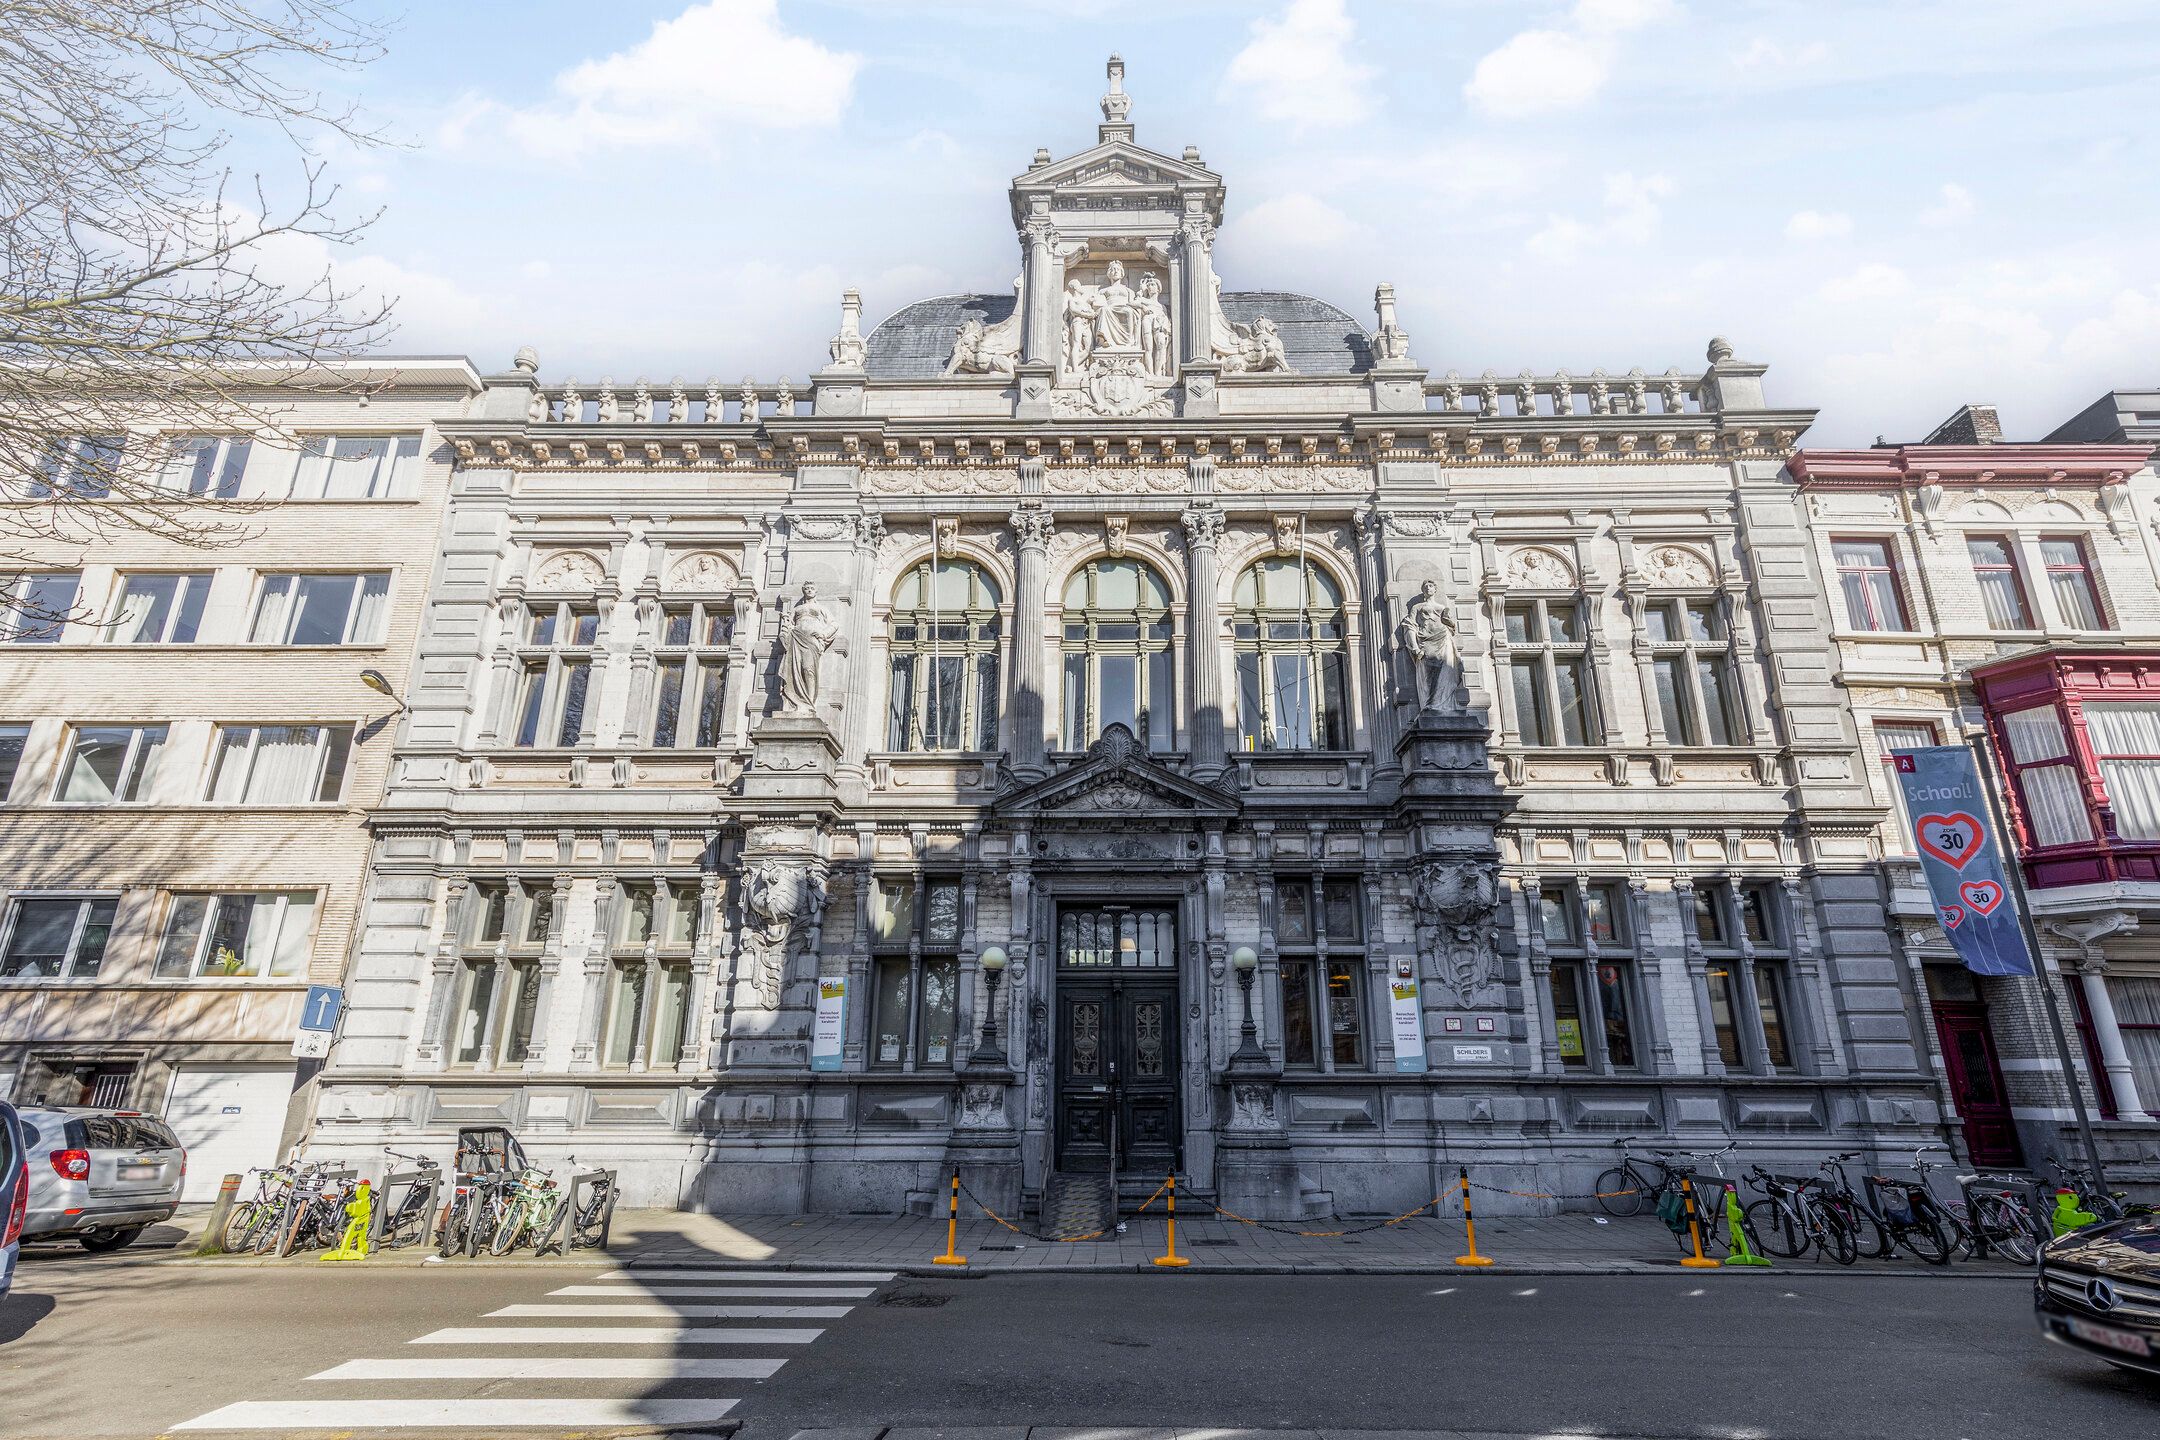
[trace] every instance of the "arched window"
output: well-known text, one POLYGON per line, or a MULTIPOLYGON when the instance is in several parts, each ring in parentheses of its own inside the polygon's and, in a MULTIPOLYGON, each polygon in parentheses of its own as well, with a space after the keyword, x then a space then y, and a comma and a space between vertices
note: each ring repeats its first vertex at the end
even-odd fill
POLYGON ((996 750, 999 704, 1000 590, 990 575, 972 561, 925 561, 910 569, 898 583, 890 616, 890 678, 887 747, 895 751, 996 750))
POLYGON ((1067 749, 1084 749, 1111 723, 1125 724, 1150 750, 1167 751, 1174 744, 1174 665, 1168 588, 1150 567, 1135 560, 1106 558, 1088 563, 1071 578, 1064 597, 1064 742, 1067 749))
POLYGON ((1326 573, 1298 557, 1261 559, 1241 574, 1234 591, 1233 642, 1237 663, 1239 738, 1245 750, 1342 749, 1348 744, 1343 607, 1339 589, 1326 573))

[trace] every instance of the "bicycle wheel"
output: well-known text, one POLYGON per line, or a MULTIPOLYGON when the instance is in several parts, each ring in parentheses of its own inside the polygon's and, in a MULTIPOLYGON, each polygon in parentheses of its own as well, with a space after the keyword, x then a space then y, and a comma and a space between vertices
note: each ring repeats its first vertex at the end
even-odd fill
POLYGON ((1823 1232, 1817 1237, 1818 1244, 1840 1265, 1849 1266, 1857 1262, 1860 1253, 1858 1235, 1850 1217, 1835 1207, 1819 1206, 1814 1208, 1823 1232))
POLYGON ((463 1200, 453 1200, 446 1209, 437 1238, 437 1256, 446 1259, 463 1248, 464 1232, 468 1216, 468 1206, 463 1200))
POLYGON ((1811 1239, 1795 1214, 1786 1206, 1773 1198, 1764 1198, 1751 1203, 1743 1211, 1743 1226, 1757 1251, 1777 1258, 1798 1259, 1809 1247, 1811 1239))
POLYGON ((1897 1239, 1923 1262, 1935 1265, 1948 1265, 1954 1244, 1931 1208, 1915 1205, 1913 1223, 1899 1227, 1897 1239))
POLYGON ((2017 1264, 2031 1264, 2037 1256, 2037 1242, 2023 1207, 1995 1194, 1980 1194, 1973 1198, 1974 1227, 1983 1235, 1989 1248, 2017 1264))
POLYGON ((1861 1255, 1869 1259, 1884 1260, 1895 1258, 1897 1241, 1891 1230, 1873 1214, 1863 1209, 1840 1208, 1853 1232, 1861 1255))
POLYGON ((1626 1166, 1615 1166, 1598 1175, 1594 1188, 1598 1204, 1607 1214, 1619 1218, 1627 1218, 1640 1214, 1644 1206, 1644 1187, 1626 1166))
POLYGON ((492 1236, 494 1228, 500 1222, 494 1206, 486 1204, 479 1204, 474 1206, 465 1226, 463 1251, 467 1258, 476 1258, 482 1247, 492 1236))
POLYGON ((291 1255, 305 1236, 313 1215, 313 1202, 297 1205, 290 1219, 283 1227, 278 1237, 275 1252, 278 1258, 285 1258, 291 1255))
POLYGON ((219 1237, 219 1243, 224 1252, 231 1254, 243 1253, 248 1246, 251 1228, 256 1220, 259 1207, 256 1201, 248 1201, 234 1206, 227 1216, 219 1237))
POLYGON ((528 1212, 524 1204, 516 1203, 509 1208, 494 1233, 489 1246, 489 1253, 496 1257, 503 1256, 516 1246, 527 1226, 528 1212))

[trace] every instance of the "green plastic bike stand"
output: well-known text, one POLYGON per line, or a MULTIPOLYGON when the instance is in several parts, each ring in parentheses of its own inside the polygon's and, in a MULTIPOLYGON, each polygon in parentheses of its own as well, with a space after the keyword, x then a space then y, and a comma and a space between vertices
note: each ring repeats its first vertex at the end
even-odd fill
POLYGON ((363 1179, 356 1187, 353 1197, 344 1207, 348 1220, 339 1246, 318 1258, 322 1261, 340 1261, 363 1260, 368 1256, 368 1236, 373 1208, 371 1184, 363 1179))
POLYGON ((2084 1226, 2096 1223, 2098 1217, 2094 1213, 2080 1208, 2078 1195, 2074 1191, 2060 1190, 2055 1195, 2055 1209, 2051 1219, 2053 1236, 2059 1237, 2084 1226))
POLYGON ((1752 1252, 1744 1230, 1743 1215, 1736 1195, 1728 1189, 1726 1196, 1726 1216, 1729 1234, 1729 1253, 1723 1262, 1726 1267, 1772 1268, 1772 1261, 1752 1252))

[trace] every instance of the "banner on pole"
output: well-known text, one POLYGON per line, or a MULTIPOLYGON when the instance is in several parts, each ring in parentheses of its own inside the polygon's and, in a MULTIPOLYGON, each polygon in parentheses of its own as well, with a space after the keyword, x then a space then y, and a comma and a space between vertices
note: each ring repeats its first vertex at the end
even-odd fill
MULTIPOLYGON (((1418 983, 1410 973, 1399 973, 1390 983, 1390 1000, 1395 1072, 1400 1073, 1424 1073, 1427 1068, 1422 1031, 1418 983)), ((1408 972, 1409 965, 1399 966, 1400 972, 1408 972)))
POLYGON ((1989 806, 1970 751, 1962 746, 1942 746, 1892 752, 1893 768, 1936 912, 1947 937, 1969 971, 1988 976, 2031 976, 2034 972, 2004 868, 2005 844, 1992 831, 1989 806))
POLYGON ((811 1069, 816 1072, 840 1071, 842 1067, 845 1027, 846 976, 818 978, 818 998, 814 1021, 811 1056, 811 1069))

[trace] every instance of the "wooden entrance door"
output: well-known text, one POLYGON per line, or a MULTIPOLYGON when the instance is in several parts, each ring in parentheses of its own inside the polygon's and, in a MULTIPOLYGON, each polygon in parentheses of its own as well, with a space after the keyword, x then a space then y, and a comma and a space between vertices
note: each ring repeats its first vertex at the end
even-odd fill
POLYGON ((1055 1048, 1057 1167, 1072 1172, 1129 1171, 1163 1175, 1177 1164, 1180 1138, 1177 981, 1174 913, 1170 906, 1072 906, 1061 912, 1055 1048))
POLYGON ((1975 1165, 1990 1168, 2014 1167, 2024 1163, 1988 1024, 1985 1004, 1935 1001, 1934 1009, 1953 1100, 1959 1113, 1969 1154, 1975 1165))

